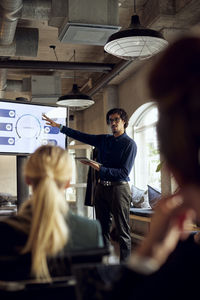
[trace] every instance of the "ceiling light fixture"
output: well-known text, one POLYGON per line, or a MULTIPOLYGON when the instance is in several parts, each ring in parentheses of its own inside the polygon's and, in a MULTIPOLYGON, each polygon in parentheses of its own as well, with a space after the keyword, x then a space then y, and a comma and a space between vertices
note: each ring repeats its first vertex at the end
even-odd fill
MULTIPOLYGON (((70 93, 62 96, 57 100, 56 104, 63 106, 66 106, 70 108, 70 110, 82 110, 87 108, 93 104, 94 104, 94 102, 91 97, 85 94, 81 93, 81 92, 79 89, 77 84, 76 83, 76 74, 74 70, 74 81, 72 89, 70 93)), ((75 63, 75 49, 73 54, 74 60, 75 63)))
POLYGON ((104 48, 105 51, 117 57, 128 60, 133 60, 136 58, 146 58, 151 56, 162 50, 168 43, 164 38, 160 32, 150 29, 143 27, 140 23, 139 17, 136 13, 136 5, 134 0, 134 15, 132 16, 131 23, 128 29, 120 31, 111 35, 108 40, 104 48))
POLYGON ((71 110, 81 110, 87 108, 93 104, 94 104, 94 101, 87 95, 81 93, 77 85, 77 84, 74 83, 71 91, 69 94, 61 96, 56 103, 59 105, 66 106, 70 107, 71 110))

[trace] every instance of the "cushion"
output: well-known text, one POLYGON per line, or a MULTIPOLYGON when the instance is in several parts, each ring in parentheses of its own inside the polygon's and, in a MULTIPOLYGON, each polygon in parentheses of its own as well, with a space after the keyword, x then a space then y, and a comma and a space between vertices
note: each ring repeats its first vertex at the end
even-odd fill
POLYGON ((10 195, 12 194, 6 193, 0 193, 0 205, 5 205, 9 202, 12 202, 10 203, 15 204, 17 201, 17 197, 15 196, 10 195))
POLYGON ((131 186, 131 190, 132 198, 131 207, 140 208, 150 208, 149 202, 148 199, 148 192, 144 190, 140 189, 133 185, 131 186))
POLYGON ((152 187, 152 186, 147 185, 148 189, 147 192, 148 190, 148 196, 150 207, 153 209, 157 203, 161 196, 161 192, 157 189, 152 187))
POLYGON ((131 214, 144 217, 151 217, 153 215, 154 211, 150 208, 145 208, 147 209, 143 208, 144 209, 138 208, 130 208, 130 214, 131 214))

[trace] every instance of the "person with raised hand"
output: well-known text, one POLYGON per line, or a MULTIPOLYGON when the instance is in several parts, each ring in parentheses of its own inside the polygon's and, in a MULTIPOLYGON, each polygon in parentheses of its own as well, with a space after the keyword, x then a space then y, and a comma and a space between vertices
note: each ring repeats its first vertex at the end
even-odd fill
POLYGON ((126 130, 129 120, 128 115, 124 109, 120 108, 113 108, 108 111, 106 115, 106 121, 110 128, 113 134, 89 134, 78 131, 58 123, 48 117, 44 113, 43 118, 47 125, 59 128, 61 133, 66 134, 67 136, 84 143, 94 146, 98 153, 97 161, 87 160, 81 160, 82 163, 86 164, 95 170, 99 179, 95 189, 94 201, 96 217, 100 222, 105 245, 109 248, 110 244, 110 235, 112 220, 114 220, 120 251, 120 262, 124 263, 130 256, 131 252, 131 240, 129 219, 131 199, 132 199, 129 183, 130 180, 129 175, 134 163, 137 151, 137 146, 134 140, 126 134, 126 130))
POLYGON ((200 93, 200 37, 191 35, 179 38, 166 48, 154 61, 149 76, 149 85, 152 99, 157 103, 159 114, 157 125, 157 132, 160 151, 169 169, 173 175, 179 187, 178 192, 159 201, 152 218, 149 232, 134 252, 126 266, 122 266, 118 273, 119 277, 113 286, 109 299, 123 298, 130 299, 193 299, 199 292, 199 280, 198 275, 200 268, 200 245, 199 232, 194 231, 192 224, 198 224, 200 219, 200 93))

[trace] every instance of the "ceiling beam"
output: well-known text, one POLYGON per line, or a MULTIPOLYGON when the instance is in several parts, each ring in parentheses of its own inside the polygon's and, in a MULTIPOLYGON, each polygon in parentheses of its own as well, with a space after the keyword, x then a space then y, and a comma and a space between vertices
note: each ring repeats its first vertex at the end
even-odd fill
POLYGON ((3 60, 1 61, 0 62, 0 68, 7 69, 17 69, 46 70, 52 71, 53 70, 73 70, 84 71, 100 72, 107 73, 111 71, 115 65, 114 64, 96 63, 71 62, 62 62, 42 61, 33 61, 23 60, 25 61, 19 60, 3 60))
POLYGON ((87 94, 92 97, 94 95, 102 88, 104 87, 114 78, 121 72, 129 65, 134 61, 126 60, 121 60, 112 70, 112 71, 107 74, 102 76, 100 79, 95 82, 93 88, 87 91, 87 94))

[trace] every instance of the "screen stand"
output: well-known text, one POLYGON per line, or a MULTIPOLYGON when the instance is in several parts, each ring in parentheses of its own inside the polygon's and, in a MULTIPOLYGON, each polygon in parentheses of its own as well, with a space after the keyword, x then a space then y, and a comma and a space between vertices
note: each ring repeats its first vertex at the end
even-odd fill
POLYGON ((29 186, 26 184, 24 176, 24 171, 23 166, 24 168, 24 163, 26 162, 27 158, 27 156, 17 156, 17 209, 19 209, 20 205, 26 200, 28 199, 29 195, 29 186))

